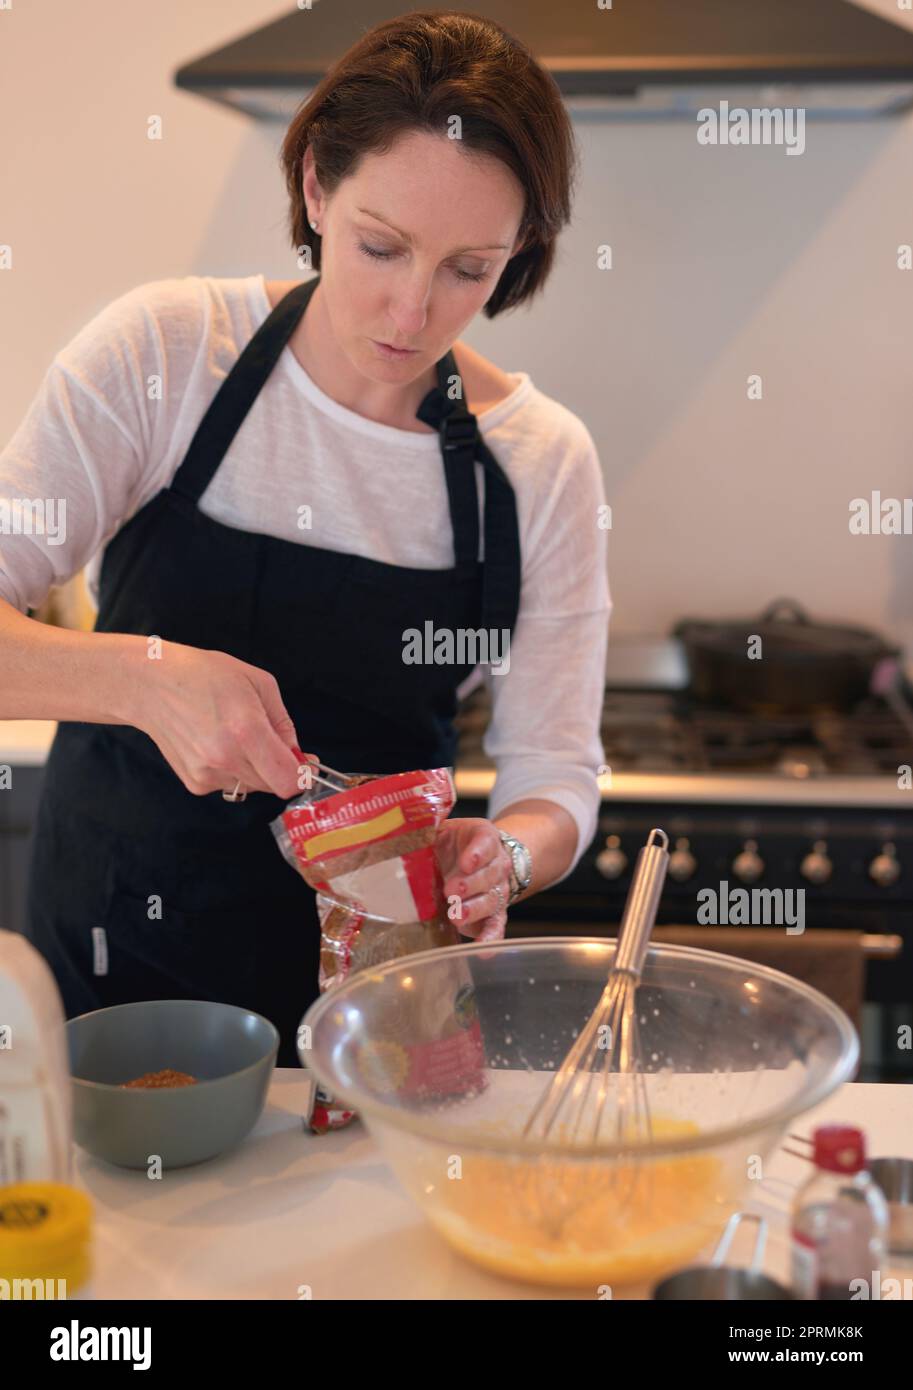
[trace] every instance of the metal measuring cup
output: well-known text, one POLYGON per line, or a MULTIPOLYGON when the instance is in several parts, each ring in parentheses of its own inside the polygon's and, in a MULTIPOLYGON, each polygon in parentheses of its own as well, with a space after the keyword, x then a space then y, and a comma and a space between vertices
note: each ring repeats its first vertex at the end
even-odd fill
POLYGON ((742 1300, 773 1301, 792 1300, 795 1294, 760 1270, 767 1238, 767 1223, 765 1219, 752 1213, 737 1212, 730 1217, 709 1265, 689 1267, 665 1278, 653 1288, 653 1300, 742 1300), (743 1220, 756 1222, 758 1229, 750 1264, 745 1267, 725 1266, 723 1262, 737 1228, 743 1220))
POLYGON ((888 1205, 889 1217, 888 1249, 891 1254, 913 1255, 913 1159, 899 1157, 872 1158, 867 1164, 869 1175, 882 1192, 888 1205))

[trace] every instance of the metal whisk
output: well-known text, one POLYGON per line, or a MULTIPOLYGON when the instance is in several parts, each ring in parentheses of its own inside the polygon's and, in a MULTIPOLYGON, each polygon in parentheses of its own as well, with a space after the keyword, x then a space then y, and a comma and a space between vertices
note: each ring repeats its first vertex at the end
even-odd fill
POLYGON ((603 1139, 640 1144, 652 1138, 649 1104, 639 1045, 636 996, 669 860, 667 835, 660 829, 652 829, 638 856, 621 923, 613 965, 597 1007, 530 1114, 523 1131, 524 1136, 545 1139, 555 1136, 570 1146, 594 1144, 603 1139))

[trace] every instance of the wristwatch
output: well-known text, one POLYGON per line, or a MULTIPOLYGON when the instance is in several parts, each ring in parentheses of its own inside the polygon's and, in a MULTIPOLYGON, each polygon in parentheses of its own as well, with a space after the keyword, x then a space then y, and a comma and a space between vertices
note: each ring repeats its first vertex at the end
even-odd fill
POLYGON ((532 878, 532 863, 530 851, 526 845, 506 832, 499 831, 500 837, 511 858, 510 892, 507 905, 513 904, 524 890, 528 888, 532 878))

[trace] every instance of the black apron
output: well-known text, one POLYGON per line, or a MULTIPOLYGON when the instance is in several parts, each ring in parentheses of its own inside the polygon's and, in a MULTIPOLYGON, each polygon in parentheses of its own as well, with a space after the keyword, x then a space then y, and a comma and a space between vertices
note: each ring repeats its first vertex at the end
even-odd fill
MULTIPOLYGON (((404 664, 404 633, 409 628, 514 630, 520 595, 520 549, 514 493, 462 399, 450 399, 448 385, 458 370, 451 351, 436 364, 438 383, 423 400, 416 417, 440 430, 454 544, 455 565, 442 570, 400 566, 236 528, 203 515, 197 504, 302 315, 320 277, 288 292, 251 339, 214 397, 173 480, 134 515, 108 543, 101 567, 96 631, 140 634, 230 654, 274 674, 302 747, 340 770, 384 773, 454 764, 456 691, 474 665, 404 664), (479 562, 479 518, 474 459, 484 466, 484 564, 479 562)), ((161 998, 211 999, 247 1007, 271 1019, 281 1035, 278 1065, 296 1065, 295 1034, 303 1012, 317 996, 319 930, 314 893, 283 858, 268 824, 287 804, 270 793, 251 793, 240 803, 189 793, 149 736, 131 726, 61 721, 49 753, 29 873, 26 934, 50 963, 69 1017, 118 1003, 161 998)))

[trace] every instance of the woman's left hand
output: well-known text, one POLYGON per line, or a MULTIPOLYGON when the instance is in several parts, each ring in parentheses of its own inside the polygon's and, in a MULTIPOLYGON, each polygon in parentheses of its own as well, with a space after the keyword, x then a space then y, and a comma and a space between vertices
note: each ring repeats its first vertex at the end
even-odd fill
POLYGON ((446 899, 460 898, 461 913, 451 916, 461 934, 483 942, 504 937, 507 920, 506 908, 510 890, 511 859, 501 840, 496 826, 486 818, 457 818, 443 822, 435 845, 439 866, 444 876, 443 890, 446 899))

